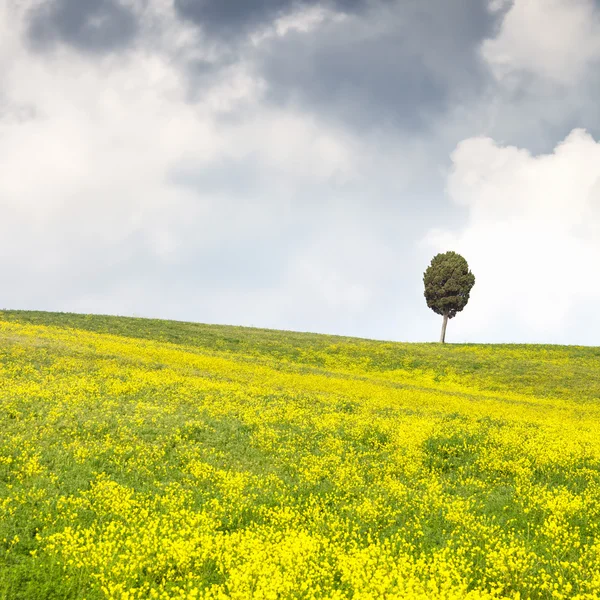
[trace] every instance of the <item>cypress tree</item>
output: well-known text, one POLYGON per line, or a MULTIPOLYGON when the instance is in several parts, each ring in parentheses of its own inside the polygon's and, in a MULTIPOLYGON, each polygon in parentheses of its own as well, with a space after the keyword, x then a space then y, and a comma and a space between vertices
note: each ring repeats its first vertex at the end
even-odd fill
POLYGON ((462 256, 455 252, 438 253, 432 260, 423 277, 425 289, 424 293, 428 307, 438 314, 443 315, 443 321, 440 342, 444 343, 448 319, 452 318, 465 307, 469 299, 470 292, 475 282, 475 277, 469 269, 467 262, 462 256))

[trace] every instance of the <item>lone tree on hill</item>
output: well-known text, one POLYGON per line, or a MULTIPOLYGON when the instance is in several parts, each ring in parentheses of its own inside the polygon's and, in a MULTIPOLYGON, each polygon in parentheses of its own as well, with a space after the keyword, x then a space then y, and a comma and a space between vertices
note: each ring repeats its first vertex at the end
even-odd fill
POLYGON ((455 252, 449 252, 437 254, 432 260, 430 265, 424 273, 425 296, 427 304, 434 312, 443 316, 443 322, 440 340, 441 344, 445 342, 445 335, 448 319, 453 317, 467 305, 470 293, 476 279, 469 269, 467 262, 462 256, 455 252))

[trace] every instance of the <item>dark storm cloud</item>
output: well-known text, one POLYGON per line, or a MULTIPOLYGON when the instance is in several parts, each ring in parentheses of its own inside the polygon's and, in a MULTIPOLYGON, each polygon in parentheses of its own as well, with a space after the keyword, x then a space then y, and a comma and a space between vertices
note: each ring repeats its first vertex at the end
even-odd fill
POLYGON ((325 40, 315 40, 315 44, 305 45, 300 35, 294 35, 266 58, 265 71, 267 80, 270 84, 270 99, 277 104, 294 104, 347 121, 351 125, 401 126, 410 129, 421 129, 429 114, 441 110, 447 102, 447 87, 444 81, 425 68, 420 57, 409 51, 399 39, 362 40, 348 45, 331 45, 325 40), (397 55, 403 55, 404 60, 397 60, 397 55))
POLYGON ((32 13, 28 32, 31 43, 38 49, 44 49, 58 42, 66 43, 82 51, 101 53, 122 49, 129 44, 136 32, 137 26, 135 17, 130 10, 116 0, 52 0, 41 5, 32 13))
POLYGON ((179 16, 183 19, 191 21, 202 27, 206 34, 220 37, 233 38, 237 36, 271 21, 295 8, 312 6, 322 4, 344 12, 348 11, 352 12, 365 5, 368 0, 325 0, 321 2, 317 0, 174 0, 174 5, 179 16))
POLYGON ((272 39, 264 48, 260 58, 264 77, 269 84, 271 100, 279 104, 292 103, 357 126, 399 127, 410 130, 421 130, 431 116, 439 115, 452 103, 460 103, 478 94, 488 81, 489 74, 481 63, 477 46, 491 33, 501 14, 490 14, 481 0, 466 0, 460 3, 449 3, 444 0, 418 1, 376 5, 365 15, 327 23, 309 33, 292 31, 281 37, 272 39))

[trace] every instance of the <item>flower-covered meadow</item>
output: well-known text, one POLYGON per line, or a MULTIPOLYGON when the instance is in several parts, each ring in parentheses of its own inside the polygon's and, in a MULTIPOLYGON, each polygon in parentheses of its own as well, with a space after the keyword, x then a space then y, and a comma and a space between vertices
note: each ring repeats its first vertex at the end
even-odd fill
POLYGON ((401 344, 262 330, 133 319, 4 311, 0 318, 0 598, 5 599, 363 599, 600 598, 600 348, 548 346, 401 344))

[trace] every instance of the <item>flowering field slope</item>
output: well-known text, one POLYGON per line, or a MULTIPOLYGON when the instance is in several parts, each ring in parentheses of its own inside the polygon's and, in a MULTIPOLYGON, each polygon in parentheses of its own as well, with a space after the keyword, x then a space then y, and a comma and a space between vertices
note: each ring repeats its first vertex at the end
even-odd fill
POLYGON ((307 334, 110 317, 0 311, 0 599, 263 598, 387 598, 600 598, 600 348, 547 346, 398 344, 307 334))

